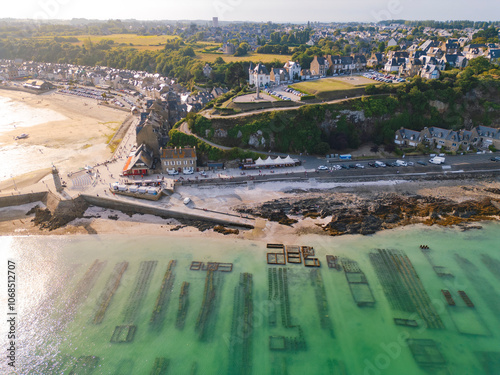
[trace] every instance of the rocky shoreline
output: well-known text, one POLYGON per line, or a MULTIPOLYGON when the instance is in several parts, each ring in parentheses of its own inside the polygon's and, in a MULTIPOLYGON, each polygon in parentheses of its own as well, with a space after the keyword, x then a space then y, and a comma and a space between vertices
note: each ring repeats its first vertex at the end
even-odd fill
MULTIPOLYGON (((255 215, 285 225, 292 225, 298 221, 307 218, 331 218, 330 222, 323 224, 318 224, 326 234, 334 236, 349 234, 359 234, 368 235, 386 229, 415 224, 450 226, 454 225, 469 229, 473 227, 470 223, 492 220, 500 220, 500 196, 496 199, 485 196, 479 199, 471 199, 460 201, 439 197, 418 195, 385 194, 379 194, 373 197, 360 197, 360 195, 325 193, 304 198, 282 198, 270 201, 254 207, 239 207, 238 212, 255 215)), ((499 192, 489 191, 495 194, 499 192)))

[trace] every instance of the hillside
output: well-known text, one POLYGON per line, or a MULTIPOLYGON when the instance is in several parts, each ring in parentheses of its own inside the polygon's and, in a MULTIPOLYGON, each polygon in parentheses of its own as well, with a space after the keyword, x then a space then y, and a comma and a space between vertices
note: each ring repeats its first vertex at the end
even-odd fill
POLYGON ((500 127, 500 73, 498 66, 492 65, 484 59, 479 58, 471 62, 470 66, 463 71, 443 72, 441 80, 426 81, 416 77, 408 83, 397 87, 376 86, 367 86, 366 94, 386 93, 387 95, 368 96, 339 103, 306 105, 294 110, 269 112, 239 117, 209 119, 199 115, 190 117, 188 121, 191 131, 213 142, 226 146, 268 151, 325 154, 331 149, 335 150, 354 149, 366 142, 373 141, 378 144, 392 145, 395 130, 403 127, 418 130, 433 126, 451 129, 471 128, 478 125, 500 127))

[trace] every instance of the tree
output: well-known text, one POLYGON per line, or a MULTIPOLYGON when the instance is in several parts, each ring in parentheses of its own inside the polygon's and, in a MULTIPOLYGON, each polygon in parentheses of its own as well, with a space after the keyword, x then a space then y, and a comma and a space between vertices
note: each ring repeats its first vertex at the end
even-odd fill
POLYGON ((238 86, 239 88, 241 81, 246 79, 246 75, 242 65, 241 63, 234 63, 227 69, 226 76, 226 83, 231 86, 238 86))
POLYGON ((330 147, 328 143, 324 142, 320 142, 316 147, 315 149, 315 153, 319 155, 325 155, 329 153, 330 149, 330 147))

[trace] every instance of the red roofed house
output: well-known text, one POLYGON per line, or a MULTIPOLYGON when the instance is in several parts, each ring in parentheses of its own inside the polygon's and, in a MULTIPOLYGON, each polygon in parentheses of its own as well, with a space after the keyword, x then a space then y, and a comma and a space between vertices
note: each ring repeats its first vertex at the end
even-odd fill
POLYGON ((123 169, 123 176, 134 175, 147 175, 151 169, 154 169, 153 162, 153 152, 143 143, 135 152, 134 154, 129 156, 123 169))

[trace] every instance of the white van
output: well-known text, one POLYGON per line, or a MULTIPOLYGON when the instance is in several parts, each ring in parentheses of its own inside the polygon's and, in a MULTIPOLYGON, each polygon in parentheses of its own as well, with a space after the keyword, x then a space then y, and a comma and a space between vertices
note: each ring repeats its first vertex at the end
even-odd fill
POLYGON ((394 163, 396 163, 396 166, 400 167, 404 167, 408 166, 408 163, 406 161, 400 160, 398 160, 394 163))
POLYGON ((167 172, 168 175, 178 175, 178 171, 174 169, 168 169, 167 172))
POLYGON ((375 161, 376 168, 377 167, 386 167, 386 164, 380 161, 375 161))

